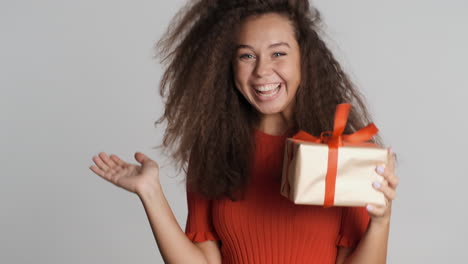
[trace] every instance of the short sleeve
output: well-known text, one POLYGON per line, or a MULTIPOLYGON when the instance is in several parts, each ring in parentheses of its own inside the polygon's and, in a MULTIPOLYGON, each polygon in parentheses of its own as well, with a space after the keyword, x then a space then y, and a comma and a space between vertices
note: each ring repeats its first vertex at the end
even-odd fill
POLYGON ((341 247, 352 248, 356 247, 360 240, 363 236, 367 229, 370 221, 370 217, 365 207, 342 207, 342 213, 340 231, 336 241, 336 245, 341 247))
POLYGON ((201 195, 197 193, 193 192, 187 191, 187 201, 188 213, 186 225, 185 232, 188 238, 193 242, 202 242, 208 240, 219 240, 217 235, 212 224, 211 210, 211 206, 212 202, 201 195))

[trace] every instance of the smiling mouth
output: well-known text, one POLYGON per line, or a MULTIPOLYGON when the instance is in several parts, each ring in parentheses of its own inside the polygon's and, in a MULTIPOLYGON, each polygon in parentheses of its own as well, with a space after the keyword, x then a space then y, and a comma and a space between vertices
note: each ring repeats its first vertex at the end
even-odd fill
POLYGON ((281 87, 281 83, 272 83, 274 84, 270 84, 259 86, 254 86, 254 89, 257 94, 262 95, 273 95, 277 93, 281 87))

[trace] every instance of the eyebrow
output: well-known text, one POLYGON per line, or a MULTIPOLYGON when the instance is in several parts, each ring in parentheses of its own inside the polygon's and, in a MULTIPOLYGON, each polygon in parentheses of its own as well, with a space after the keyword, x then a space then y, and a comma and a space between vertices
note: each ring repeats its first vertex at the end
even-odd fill
MULTIPOLYGON (((290 45, 288 43, 284 42, 277 42, 279 43, 275 43, 268 46, 268 48, 276 47, 281 46, 286 46, 290 48, 290 45)), ((244 48, 248 48, 253 50, 254 48, 251 46, 244 44, 240 44, 236 46, 236 50, 239 49, 244 48)))

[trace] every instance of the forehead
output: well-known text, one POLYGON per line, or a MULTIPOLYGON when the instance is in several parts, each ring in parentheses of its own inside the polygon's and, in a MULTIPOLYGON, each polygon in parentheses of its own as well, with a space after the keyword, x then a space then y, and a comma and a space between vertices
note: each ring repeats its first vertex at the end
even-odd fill
POLYGON ((286 16, 275 13, 269 13, 263 15, 247 17, 240 26, 240 27, 236 37, 237 44, 241 44, 261 46, 267 46, 272 43, 281 42, 287 42, 291 44, 296 41, 295 39, 294 28, 290 20, 286 16))

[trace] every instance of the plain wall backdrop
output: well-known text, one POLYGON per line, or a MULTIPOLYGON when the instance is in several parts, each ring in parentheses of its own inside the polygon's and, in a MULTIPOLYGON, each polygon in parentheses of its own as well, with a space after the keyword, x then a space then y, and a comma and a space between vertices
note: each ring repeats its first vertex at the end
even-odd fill
MULTIPOLYGON (((0 263, 163 263, 141 203, 136 195, 119 188, 95 175, 89 168, 92 156, 102 151, 116 154, 127 161, 136 163, 132 155, 139 150, 155 159, 161 166, 161 179, 165 194, 180 224, 184 229, 187 212, 183 172, 176 178, 176 170, 162 154, 151 148, 161 143, 164 126, 154 127, 153 123, 164 112, 158 86, 162 71, 159 61, 152 59, 154 43, 160 38, 172 17, 185 1, 71 1, 67 0, 21 1, 1 0, 0 5, 0 158, 1 172, 0 195, 0 263)), ((322 13, 330 46, 354 81, 365 95, 375 121, 387 145, 392 145, 399 158, 398 175, 401 181, 393 208, 387 263, 462 263, 466 257, 467 182, 466 159, 468 126, 465 118, 468 83, 465 73, 468 56, 468 2, 461 0, 434 1, 429 0, 387 1, 356 0, 352 1, 322 0, 314 2, 322 13)))

